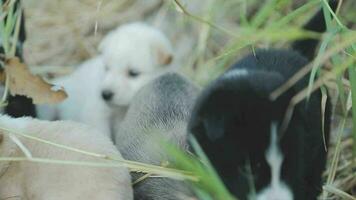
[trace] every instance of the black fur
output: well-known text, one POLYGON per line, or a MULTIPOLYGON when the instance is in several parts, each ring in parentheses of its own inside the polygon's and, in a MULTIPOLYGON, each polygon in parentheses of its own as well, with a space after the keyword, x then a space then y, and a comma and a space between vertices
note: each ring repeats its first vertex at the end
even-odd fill
MULTIPOLYGON (((310 60, 312 60, 314 57, 316 51, 315 51, 319 41, 314 39, 304 39, 306 40, 301 40, 297 41, 292 44, 292 49, 293 49, 299 52, 304 56, 310 60)), ((322 11, 320 11, 314 15, 309 22, 302 27, 306 30, 310 30, 321 33, 326 31, 326 23, 324 19, 324 15, 323 15, 322 11)), ((338 3, 338 0, 330 0, 329 3, 330 7, 335 11, 337 7, 338 3)))
MULTIPOLYGON (((20 117, 27 116, 36 117, 36 111, 35 106, 32 102, 32 99, 29 98, 24 96, 18 95, 9 95, 8 100, 7 98, 8 104, 5 108, 5 113, 13 117, 20 117)), ((25 21, 24 14, 23 12, 22 14, 21 23, 20 25, 19 36, 17 44, 16 51, 15 55, 20 58, 21 61, 23 61, 23 45, 26 39, 25 21)), ((4 53, 4 49, 0 46, 0 53, 4 53)), ((20 1, 18 0, 15 5, 15 9, 17 9, 17 7, 20 1)), ((1 0, 1 5, 3 2, 3 0, 1 0)))
POLYGON ((10 95, 8 98, 8 104, 5 108, 5 113, 12 117, 16 117, 15 118, 27 116, 36 117, 36 110, 34 104, 32 103, 32 99, 29 98, 24 96, 18 95, 12 96, 14 95, 10 95))
MULTIPOLYGON (((272 121, 281 125, 286 111, 292 97, 308 85, 308 75, 302 79, 290 89, 274 101, 269 98, 270 93, 287 81, 290 77, 307 64, 314 54, 318 41, 314 40, 303 40, 296 42, 292 45, 296 50, 277 49, 259 50, 254 54, 248 55, 234 65, 219 78, 208 86, 199 97, 194 109, 188 128, 190 133, 194 134, 229 190, 241 200, 247 199, 251 191, 248 184, 249 174, 246 166, 250 166, 257 193, 269 185, 271 177, 270 168, 265 158, 265 154, 270 142, 270 129, 272 121), (246 70, 248 74, 230 75, 241 70, 246 70)), ((283 161, 281 178, 292 191, 295 200, 315 200, 321 190, 321 175, 326 165, 326 153, 323 142, 321 107, 321 91, 316 91, 311 96, 308 102, 304 101, 297 105, 288 127, 279 141, 279 147, 284 157, 283 161)), ((326 29, 322 11, 319 11, 304 27, 309 30, 322 32, 326 29)), ((326 107, 325 120, 325 129, 326 141, 328 141, 330 120, 330 107, 329 102, 326 107)), ((335 10, 336 4, 333 0, 331 7, 335 10)))

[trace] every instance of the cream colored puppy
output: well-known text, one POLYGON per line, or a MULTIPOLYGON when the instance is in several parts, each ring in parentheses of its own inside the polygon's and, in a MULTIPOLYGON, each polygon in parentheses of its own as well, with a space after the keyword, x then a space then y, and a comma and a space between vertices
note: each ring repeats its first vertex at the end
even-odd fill
MULTIPOLYGON (((27 200, 89 200, 128 200, 133 199, 133 195, 129 173, 126 168, 105 168, 82 166, 75 166, 37 163, 23 162, 0 162, 0 199, 8 199, 13 198, 27 200)), ((0 127, 3 128, 0 132, 0 157, 24 157, 24 153, 20 149, 13 141, 10 137, 9 132, 2 130, 7 129, 37 137, 56 143, 73 147, 87 151, 103 154, 120 158, 121 156, 108 138, 84 125, 72 122, 59 121, 55 122, 49 122, 28 118, 20 118, 16 119, 1 115, 0 118, 0 127)), ((91 162, 107 162, 107 161, 95 158, 71 151, 55 147, 18 136, 17 138, 23 143, 31 153, 33 157, 38 158, 72 161, 91 162)))
POLYGON ((164 34, 157 29, 144 23, 131 23, 120 27, 108 34, 99 45, 100 55, 82 64, 74 73, 67 77, 61 78, 54 81, 55 84, 64 86, 70 97, 62 103, 55 107, 40 107, 38 113, 40 118, 49 119, 68 119, 83 122, 91 125, 99 129, 107 135, 111 136, 111 128, 110 121, 115 117, 115 123, 121 120, 125 114, 132 98, 140 88, 166 70, 173 58, 172 48, 170 43, 164 34))
POLYGON ((172 62, 172 48, 168 39, 157 29, 142 23, 134 23, 122 26, 107 35, 100 44, 99 49, 101 51, 103 60, 105 67, 105 75, 102 83, 102 97, 109 105, 120 106, 127 106, 138 90, 149 81, 161 74, 163 68, 172 62))

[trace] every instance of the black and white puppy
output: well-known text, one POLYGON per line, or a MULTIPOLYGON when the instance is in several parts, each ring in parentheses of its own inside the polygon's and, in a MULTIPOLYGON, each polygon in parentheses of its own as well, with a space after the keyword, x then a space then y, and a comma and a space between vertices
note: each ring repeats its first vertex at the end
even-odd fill
MULTIPOLYGON (((172 160, 167 153, 167 150, 161 145, 162 139, 168 142, 176 145, 184 150, 188 149, 186 140, 187 132, 187 126, 191 111, 197 96, 198 91, 197 87, 181 75, 174 73, 168 73, 158 77, 139 90, 135 96, 123 121, 116 128, 115 132, 116 138, 115 142, 117 147, 125 159, 132 160, 157 165, 161 165, 168 162, 172 164, 172 160)), ((167 178, 150 177, 138 183, 134 187, 134 199, 139 200, 188 200, 192 193, 184 182, 172 180, 167 178)), ((143 174, 132 173, 133 182, 143 176, 143 174)))
MULTIPOLYGON (((195 105, 189 125, 189 131, 195 136, 230 192, 241 200, 251 199, 262 200, 315 200, 321 190, 321 175, 325 167, 326 157, 323 140, 323 128, 327 139, 329 134, 330 116, 330 107, 327 103, 325 115, 325 127, 322 128, 321 91, 314 92, 308 101, 304 101, 296 106, 288 126, 282 135, 279 131, 289 104, 292 97, 308 85, 308 75, 302 79, 290 89, 274 101, 270 100, 270 94, 304 66, 308 64, 309 59, 313 57, 315 49, 318 43, 314 40, 304 40, 293 43, 294 50, 278 49, 259 50, 254 54, 249 55, 240 60, 202 92, 195 105)), ((322 11, 319 11, 304 27, 309 30, 321 32, 325 31, 325 23, 322 11)), ((335 9, 338 1, 332 1, 330 6, 335 9)))

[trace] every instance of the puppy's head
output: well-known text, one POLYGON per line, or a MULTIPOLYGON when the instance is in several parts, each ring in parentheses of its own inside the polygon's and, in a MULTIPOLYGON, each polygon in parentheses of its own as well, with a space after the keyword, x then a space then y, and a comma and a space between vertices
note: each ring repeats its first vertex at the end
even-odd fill
POLYGON ((172 61, 173 57, 172 48, 168 39, 157 29, 141 23, 134 23, 122 26, 108 34, 103 40, 99 47, 105 67, 105 75, 101 89, 102 98, 110 105, 123 106, 127 106, 130 102, 132 98, 139 89, 148 82, 163 72, 172 61))
POLYGON ((228 189, 240 199, 244 200, 250 198, 254 188, 257 194, 254 198, 267 200, 274 199, 278 199, 291 200, 291 194, 289 190, 281 179, 281 169, 284 156, 279 148, 279 143, 272 136, 271 126, 280 122, 284 115, 285 109, 289 101, 282 100, 272 101, 269 100, 269 93, 283 82, 282 76, 278 73, 266 72, 252 72, 231 70, 209 86, 203 93, 198 100, 193 110, 192 117, 188 126, 189 132, 194 134, 228 189), (264 191, 264 190, 273 183, 273 190, 264 191), (276 191, 281 196, 273 195, 276 191))

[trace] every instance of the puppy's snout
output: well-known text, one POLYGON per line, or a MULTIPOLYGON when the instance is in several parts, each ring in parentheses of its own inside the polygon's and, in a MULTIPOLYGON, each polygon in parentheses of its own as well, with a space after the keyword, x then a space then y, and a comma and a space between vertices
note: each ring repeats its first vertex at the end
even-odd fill
POLYGON ((112 91, 108 90, 104 90, 103 92, 102 90, 102 97, 105 101, 109 101, 113 98, 114 94, 112 91))

